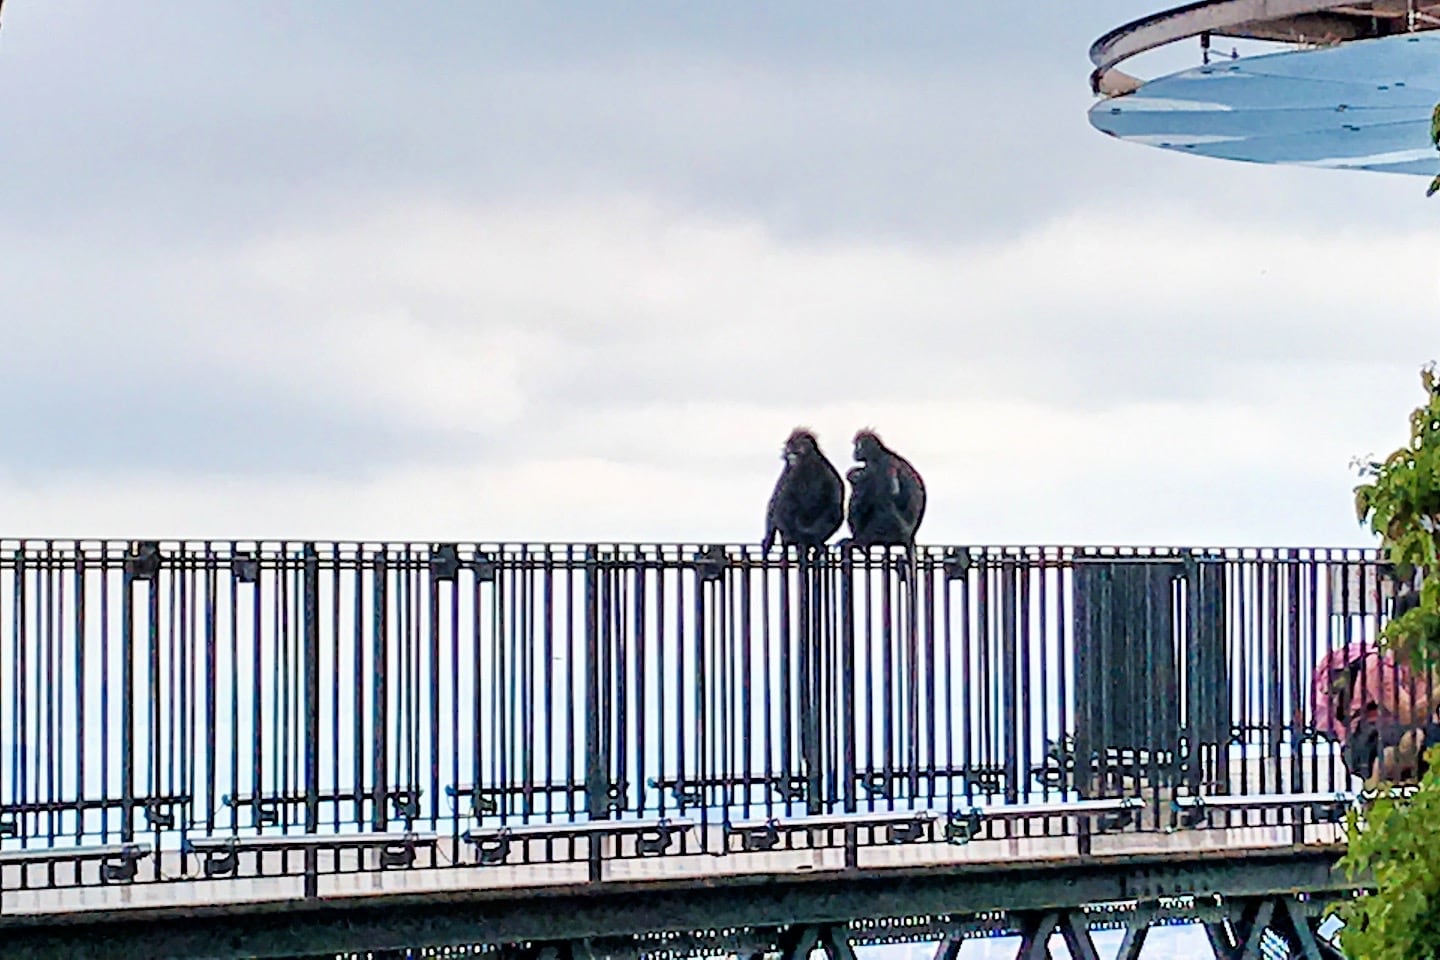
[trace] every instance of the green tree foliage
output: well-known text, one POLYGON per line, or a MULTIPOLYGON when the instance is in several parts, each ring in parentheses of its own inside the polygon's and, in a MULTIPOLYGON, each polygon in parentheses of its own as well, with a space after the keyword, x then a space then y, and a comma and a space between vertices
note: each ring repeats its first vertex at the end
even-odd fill
POLYGON ((1433 363, 1422 370, 1422 380, 1429 402, 1411 413, 1411 440, 1382 462, 1372 462, 1361 466, 1362 475, 1370 480, 1355 489, 1355 503, 1358 519, 1380 537, 1384 553, 1401 579, 1410 580, 1417 568, 1426 574, 1418 606, 1387 623, 1382 636, 1387 646, 1407 656, 1421 669, 1440 664, 1440 576, 1429 575, 1440 569, 1440 386, 1433 363))
MULTIPOLYGON (((1430 767, 1412 796, 1403 795, 1384 785, 1362 817, 1353 810, 1347 819, 1348 851, 1340 864, 1352 879, 1365 873, 1373 876, 1374 892, 1347 904, 1339 912, 1345 923, 1340 945, 1353 960, 1421 960, 1440 957, 1440 747, 1426 751, 1430 767)), ((1384 553, 1401 579, 1409 579, 1418 568, 1424 577, 1418 606, 1386 624, 1381 643, 1425 669, 1440 663, 1440 388, 1433 363, 1421 373, 1428 401, 1411 415, 1411 440, 1383 461, 1361 465, 1363 483, 1355 489, 1357 517, 1380 537, 1384 553)))

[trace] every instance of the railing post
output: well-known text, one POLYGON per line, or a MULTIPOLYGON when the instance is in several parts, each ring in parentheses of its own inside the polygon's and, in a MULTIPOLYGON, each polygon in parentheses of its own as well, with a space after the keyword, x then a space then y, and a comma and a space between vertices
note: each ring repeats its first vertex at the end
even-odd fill
MULTIPOLYGON (((1021 692, 1022 683, 1028 683, 1030 678, 1020 676, 1018 670, 1019 640, 1017 633, 1018 582, 1022 569, 1016 561, 1005 556, 999 563, 1000 642, 1002 662, 1001 713, 1003 732, 999 739, 1003 750, 1004 796, 1007 803, 1019 802, 1021 781, 1027 778, 1027 772, 1020 769, 1020 742, 1031 719, 1021 713, 1017 697, 1021 692)), ((1028 708, 1028 695, 1023 700, 1028 708)))
MULTIPOLYGON (((842 794, 845 813, 855 813, 858 808, 857 798, 856 719, 855 636, 853 561, 850 549, 846 548, 841 554, 840 587, 841 633, 840 639, 841 685, 839 696, 842 733, 842 794)), ((845 864, 850 869, 858 868, 858 838, 856 829, 852 826, 846 830, 845 864)))
POLYGON ((821 709, 819 678, 823 629, 818 613, 820 585, 819 565, 813 561, 807 548, 798 549, 799 597, 799 669, 801 681, 799 695, 801 752, 805 770, 807 812, 812 815, 821 813, 824 805, 819 726, 818 720, 821 709))
MULTIPOLYGON (((305 834, 317 833, 319 821, 319 621, 318 616, 319 596, 319 562, 315 544, 306 542, 303 549, 303 649, 305 696, 304 705, 305 805, 305 834)), ((304 888, 306 898, 318 897, 318 850, 312 846, 306 848, 304 888)))
MULTIPOLYGON (((601 701, 601 661, 599 615, 599 568, 598 549, 594 544, 586 547, 585 574, 585 628, 586 662, 585 668, 586 736, 585 744, 587 813, 590 820, 609 819, 609 803, 608 764, 603 747, 601 701)), ((603 839, 598 833, 589 836, 589 880, 601 880, 601 858, 603 839)))

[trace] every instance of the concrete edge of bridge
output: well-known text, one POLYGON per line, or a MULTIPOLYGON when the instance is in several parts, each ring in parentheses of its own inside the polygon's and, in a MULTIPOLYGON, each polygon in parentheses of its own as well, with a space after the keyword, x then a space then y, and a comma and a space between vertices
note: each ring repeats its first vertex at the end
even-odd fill
POLYGON ((685 883, 599 884, 557 890, 467 891, 438 895, 289 902, 245 909, 170 911, 122 915, 13 918, 0 922, 0 959, 157 960, 164 958, 292 958, 411 949, 585 941, 704 931, 823 929, 891 918, 904 921, 912 937, 928 922, 940 933, 969 918, 997 915, 1063 917, 1088 905, 1127 902, 1144 906, 1181 902, 1185 916, 1226 909, 1223 905, 1279 897, 1320 901, 1346 896, 1357 886, 1338 871, 1339 848, 1298 847, 1271 851, 1087 859, 1048 864, 960 869, 937 868, 716 879, 685 883))

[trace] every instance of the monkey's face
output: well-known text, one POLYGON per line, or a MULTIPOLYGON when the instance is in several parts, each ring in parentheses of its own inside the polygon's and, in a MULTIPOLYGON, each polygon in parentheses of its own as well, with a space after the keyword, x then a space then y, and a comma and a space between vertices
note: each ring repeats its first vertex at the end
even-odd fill
POLYGON ((879 451, 879 443, 875 435, 866 431, 862 431, 855 436, 853 455, 854 459, 860 462, 868 462, 876 457, 879 451))
POLYGON ((782 457, 787 463, 792 464, 803 457, 818 453, 818 444, 814 436, 807 432, 797 431, 788 438, 782 457))

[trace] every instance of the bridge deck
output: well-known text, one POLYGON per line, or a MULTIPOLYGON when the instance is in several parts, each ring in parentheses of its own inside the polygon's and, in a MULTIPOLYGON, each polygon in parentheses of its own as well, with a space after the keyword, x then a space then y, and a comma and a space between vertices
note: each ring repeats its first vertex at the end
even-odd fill
MULTIPOLYGON (((1153 856, 1185 859, 1198 852, 1223 852, 1233 857, 1295 849, 1293 828, 1272 826, 1093 836, 1090 857, 1080 857, 1075 837, 1018 837, 1001 840, 977 840, 964 845, 938 843, 859 848, 857 868, 862 871, 907 871, 928 866, 967 867, 1062 864, 1153 856)), ((39 920, 48 915, 87 913, 106 916, 183 907, 233 907, 242 912, 250 907, 305 899, 303 874, 218 880, 174 879, 161 883, 26 890, 17 890, 18 868, 6 870, 0 928, 8 921, 39 920)), ((579 889, 589 884, 586 862, 379 870, 361 854, 347 851, 324 863, 318 891, 322 898, 381 898, 403 895, 485 892, 506 896, 524 896, 538 889, 579 889)), ((846 871, 845 849, 819 848, 776 852, 680 855, 605 861, 602 866, 602 882, 675 885, 702 884, 721 879, 846 871)), ((1305 843, 1320 849, 1344 842, 1343 825, 1319 824, 1305 827, 1305 843)), ((161 873, 173 879, 182 876, 181 854, 162 853, 161 873)), ((723 838, 716 829, 715 847, 723 847, 723 838)))

